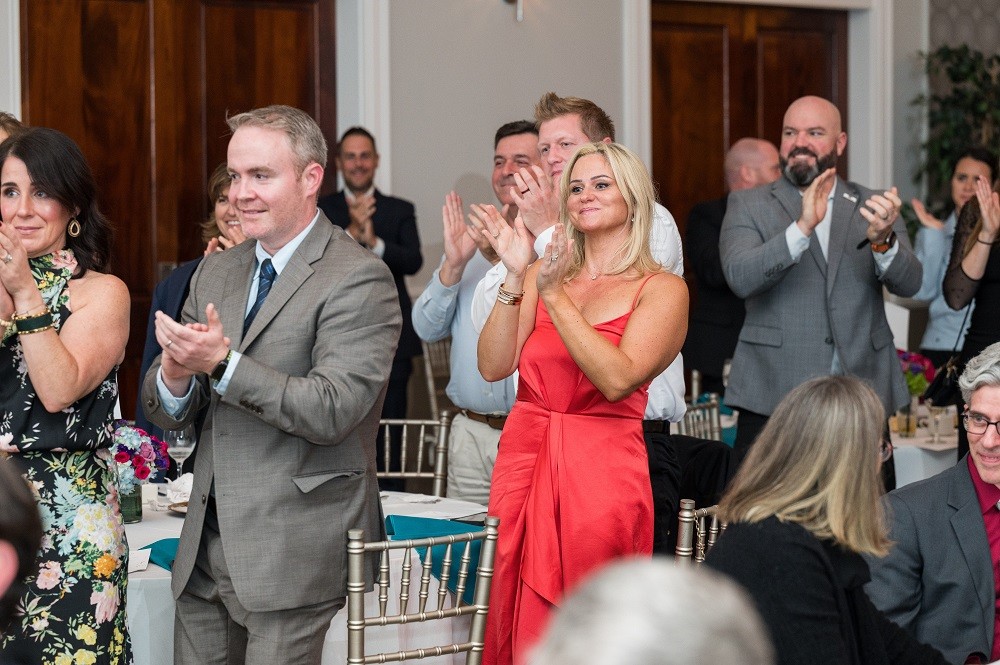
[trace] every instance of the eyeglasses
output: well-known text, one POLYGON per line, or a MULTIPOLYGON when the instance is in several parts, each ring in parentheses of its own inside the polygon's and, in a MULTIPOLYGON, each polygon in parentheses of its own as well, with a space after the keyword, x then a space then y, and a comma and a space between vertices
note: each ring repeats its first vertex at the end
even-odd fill
POLYGON ((879 451, 879 458, 882 463, 887 462, 892 455, 893 451, 893 446, 891 441, 887 438, 882 439, 879 451))
POLYGON ((990 426, 994 426, 999 436, 1000 434, 1000 421, 991 421, 981 414, 973 413, 965 413, 963 416, 963 421, 966 429, 969 434, 981 435, 985 434, 990 426))

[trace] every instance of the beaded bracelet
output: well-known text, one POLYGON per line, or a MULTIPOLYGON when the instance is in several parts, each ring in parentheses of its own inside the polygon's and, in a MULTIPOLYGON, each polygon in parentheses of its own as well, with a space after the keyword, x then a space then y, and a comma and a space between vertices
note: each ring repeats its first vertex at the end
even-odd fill
POLYGON ((520 304, 523 298, 524 293, 515 293, 508 291, 502 286, 499 289, 497 297, 497 302, 506 305, 515 306, 520 304))
POLYGON ((18 334, 30 334, 47 330, 53 327, 54 321, 50 310, 46 307, 42 314, 31 316, 14 316, 14 323, 18 334))
POLYGON ((5 332, 9 329, 12 324, 13 326, 13 320, 7 320, 0 318, 0 329, 5 332))

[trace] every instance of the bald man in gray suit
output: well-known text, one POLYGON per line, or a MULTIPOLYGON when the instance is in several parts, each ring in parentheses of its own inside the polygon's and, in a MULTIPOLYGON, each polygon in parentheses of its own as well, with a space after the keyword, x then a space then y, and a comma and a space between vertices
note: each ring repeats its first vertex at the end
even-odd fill
POLYGON ((229 194, 247 236, 255 240, 205 258, 194 275, 180 324, 158 311, 155 334, 163 351, 145 378, 142 403, 150 420, 168 431, 190 423, 203 405, 209 404, 194 471, 194 483, 171 581, 176 602, 175 662, 181 664, 237 663, 320 663, 325 633, 346 597, 346 531, 361 527, 372 540, 384 536, 375 471, 375 436, 392 358, 401 329, 401 314, 393 280, 387 266, 334 225, 315 207, 326 161, 326 143, 315 121, 298 109, 278 105, 233 116, 227 162, 233 180, 229 194))
POLYGON ((922 268, 913 252, 899 211, 901 203, 895 188, 880 193, 839 179, 834 168, 848 141, 836 106, 819 97, 802 97, 791 104, 784 117, 780 150, 783 176, 771 184, 731 194, 720 237, 720 251, 725 276, 734 293, 745 300, 746 315, 732 363, 726 403, 740 410, 736 444, 737 461, 741 459, 779 401, 793 388, 811 377, 832 374, 851 374, 869 382, 889 413, 909 402, 909 394, 899 364, 884 309, 882 288, 901 296, 912 296, 921 286, 922 268))

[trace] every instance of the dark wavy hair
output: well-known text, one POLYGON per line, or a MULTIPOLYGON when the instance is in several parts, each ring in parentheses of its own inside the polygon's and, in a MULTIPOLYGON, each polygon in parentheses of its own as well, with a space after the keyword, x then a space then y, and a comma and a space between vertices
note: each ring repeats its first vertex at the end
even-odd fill
POLYGON ((95 179, 78 145, 65 134, 50 128, 32 127, 0 144, 0 169, 10 155, 16 157, 24 162, 34 187, 60 202, 79 222, 82 232, 75 238, 66 233, 66 247, 74 251, 79 268, 73 277, 80 277, 88 270, 107 272, 111 253, 112 231, 110 224, 97 205, 95 179))
POLYGON ((6 541, 12 545, 18 558, 18 569, 12 584, 4 593, 0 593, 0 635, 5 630, 14 616, 18 600, 26 589, 24 582, 34 567, 35 558, 42 538, 42 526, 37 506, 29 488, 14 462, 7 460, 0 460, 0 541, 6 541))

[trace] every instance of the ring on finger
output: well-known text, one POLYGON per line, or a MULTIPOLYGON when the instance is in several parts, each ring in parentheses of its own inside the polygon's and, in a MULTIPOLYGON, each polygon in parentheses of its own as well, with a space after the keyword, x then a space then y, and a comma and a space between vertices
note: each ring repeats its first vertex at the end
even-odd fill
POLYGON ((492 232, 492 235, 494 238, 498 238, 500 234, 500 232, 499 230, 492 232))
POLYGON ((888 218, 888 214, 881 214, 880 216, 882 220, 887 220, 888 218))
POLYGON ((555 262, 558 260, 559 256, 558 254, 552 254, 550 257, 550 262, 555 262))
POLYGON ((173 341, 172 339, 168 339, 166 345, 168 348, 172 345, 173 341))
POLYGON ((9 264, 14 258, 12 254, 8 253, 7 254, 3 259, 4 264, 9 264))
POLYGON ((521 191, 520 192, 520 193, 522 196, 526 194, 530 191, 530 189, 526 189, 521 191))

